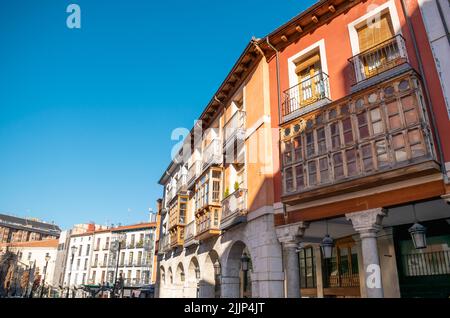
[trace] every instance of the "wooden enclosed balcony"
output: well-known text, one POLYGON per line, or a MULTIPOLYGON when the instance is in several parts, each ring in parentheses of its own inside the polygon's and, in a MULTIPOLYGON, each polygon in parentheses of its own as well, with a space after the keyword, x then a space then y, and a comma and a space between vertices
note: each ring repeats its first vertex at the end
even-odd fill
POLYGON ((211 207, 201 212, 196 214, 196 239, 200 241, 216 236, 220 234, 220 225, 221 209, 217 207, 211 207))
POLYGON ((221 230, 225 230, 230 228, 238 224, 243 223, 247 221, 247 189, 238 189, 227 197, 222 201, 222 215, 220 227, 221 230))
POLYGON ((183 246, 184 242, 184 226, 177 226, 169 230, 170 236, 170 247, 173 248, 177 247, 178 246, 183 246))
POLYGON ((331 195, 349 192, 433 173, 440 170, 435 160, 429 121, 422 100, 420 82, 414 71, 408 71, 391 80, 339 101, 333 102, 281 128, 281 145, 283 172, 283 201, 289 203, 298 203, 331 195))
POLYGON ((201 160, 196 160, 190 165, 188 169, 187 180, 187 188, 191 188, 194 184, 198 176, 199 178, 201 171, 201 160))

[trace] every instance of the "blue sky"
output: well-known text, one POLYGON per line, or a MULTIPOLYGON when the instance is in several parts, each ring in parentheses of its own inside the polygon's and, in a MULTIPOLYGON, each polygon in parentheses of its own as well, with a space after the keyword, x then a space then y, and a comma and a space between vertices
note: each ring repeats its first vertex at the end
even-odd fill
POLYGON ((221 83, 252 36, 262 37, 317 1, 283 0, 272 1, 246 0, 139 1, 63 0, 1 0, 0 5, 0 213, 37 217, 67 229, 76 223, 94 221, 100 224, 113 223, 127 224, 147 219, 149 206, 155 209, 155 201, 163 192, 157 182, 170 161, 170 151, 176 142, 169 138, 175 127, 190 127, 221 83), (81 6, 81 30, 66 28, 66 8, 71 2, 81 6))

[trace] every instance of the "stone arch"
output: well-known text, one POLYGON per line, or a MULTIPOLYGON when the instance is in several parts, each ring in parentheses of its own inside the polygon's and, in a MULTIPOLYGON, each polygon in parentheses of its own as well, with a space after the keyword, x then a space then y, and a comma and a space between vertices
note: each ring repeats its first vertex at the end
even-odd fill
POLYGON ((185 286, 184 291, 184 295, 185 297, 194 298, 198 297, 198 285, 200 281, 196 278, 196 270, 197 268, 200 272, 201 275, 201 268, 200 268, 198 260, 196 256, 194 256, 190 259, 187 271, 185 286))
POLYGON ((173 279, 173 272, 171 267, 169 265, 168 272, 168 282, 172 287, 174 282, 173 279))
POLYGON ((220 276, 216 275, 216 267, 221 267, 220 263, 220 259, 217 251, 213 249, 209 251, 206 257, 203 268, 202 274, 202 278, 200 284, 200 296, 207 298, 220 298, 220 276))
POLYGON ((252 256, 249 247, 244 242, 239 240, 232 243, 224 257, 222 275, 222 297, 232 298, 252 297, 251 282, 251 275, 253 268, 252 256), (244 270, 243 266, 244 258, 246 258, 247 270, 244 270))

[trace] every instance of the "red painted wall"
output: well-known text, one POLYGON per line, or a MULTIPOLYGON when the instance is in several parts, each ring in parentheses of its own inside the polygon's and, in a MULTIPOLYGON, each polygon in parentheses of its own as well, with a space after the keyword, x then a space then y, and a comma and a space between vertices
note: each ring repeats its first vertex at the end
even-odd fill
MULTIPOLYGON (((312 32, 301 37, 299 41, 291 44, 280 52, 280 77, 281 95, 283 91, 289 88, 288 59, 292 56, 324 38, 331 96, 334 101, 350 94, 350 86, 352 81, 353 69, 348 61, 352 54, 348 24, 369 12, 369 6, 380 5, 389 1, 383 0, 368 0, 355 6, 345 13, 338 16, 326 24, 321 26, 312 32)), ((446 161, 450 161, 450 142, 445 141, 446 137, 450 137, 450 127, 442 91, 438 84, 439 78, 434 62, 430 46, 426 37, 426 32, 419 10, 417 0, 405 0, 414 29, 417 40, 420 46, 420 53, 425 69, 425 75, 428 82, 433 111, 437 119, 437 125, 444 150, 446 161)), ((274 56, 269 62, 271 109, 272 124, 273 128, 278 127, 279 112, 278 103, 276 69, 276 60, 274 56)), ((395 0, 396 7, 401 27, 401 31, 406 41, 407 52, 409 57, 411 66, 417 70, 419 70, 412 39, 403 12, 400 0, 395 0)), ((274 168, 274 196, 275 202, 280 202, 281 192, 281 179, 279 153, 279 135, 274 128, 273 140, 274 168)))

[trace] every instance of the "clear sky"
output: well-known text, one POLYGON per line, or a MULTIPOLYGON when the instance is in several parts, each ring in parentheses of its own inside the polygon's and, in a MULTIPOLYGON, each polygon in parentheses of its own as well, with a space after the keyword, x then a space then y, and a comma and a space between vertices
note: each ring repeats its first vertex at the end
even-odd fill
POLYGON ((155 208, 155 201, 163 192, 157 182, 170 161, 170 152, 175 142, 169 137, 176 126, 190 128, 226 76, 252 36, 262 37, 314 3, 314 0, 194 0, 188 1, 114 0, 0 0, 0 213, 34 217, 68 228, 77 223, 89 222, 123 224, 147 220, 149 207, 155 208), (66 8, 71 2, 81 6, 81 29, 69 29, 66 25, 66 8))

